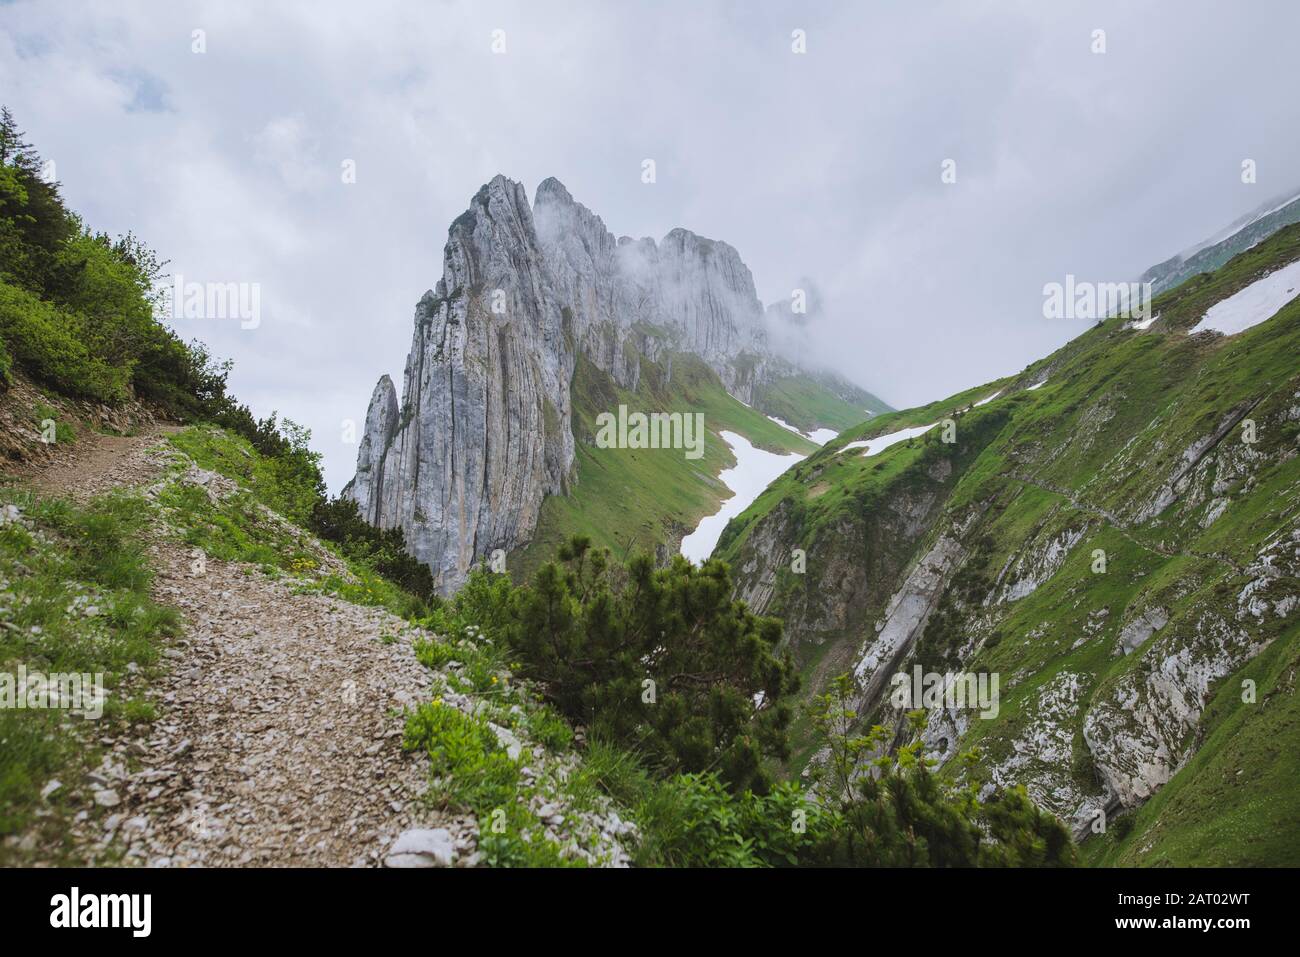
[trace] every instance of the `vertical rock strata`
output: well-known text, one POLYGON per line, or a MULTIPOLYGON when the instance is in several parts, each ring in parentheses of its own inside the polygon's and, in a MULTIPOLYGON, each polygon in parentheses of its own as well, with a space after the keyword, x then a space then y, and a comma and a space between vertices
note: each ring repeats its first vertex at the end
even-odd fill
POLYGON ((521 185, 499 175, 481 189, 449 229, 441 280, 419 301, 399 405, 392 382, 384 375, 373 394, 358 452, 356 476, 346 490, 367 520, 382 527, 402 527, 411 552, 430 566, 441 591, 454 591, 474 564, 497 549, 509 551, 530 540, 544 496, 566 493, 575 479, 570 386, 579 353, 628 390, 637 388, 642 355, 652 360, 676 350, 703 357, 737 399, 752 401, 755 384, 794 368, 767 352, 763 310, 749 270, 733 247, 675 228, 662 240, 616 238, 554 178, 541 183, 531 208, 521 185))

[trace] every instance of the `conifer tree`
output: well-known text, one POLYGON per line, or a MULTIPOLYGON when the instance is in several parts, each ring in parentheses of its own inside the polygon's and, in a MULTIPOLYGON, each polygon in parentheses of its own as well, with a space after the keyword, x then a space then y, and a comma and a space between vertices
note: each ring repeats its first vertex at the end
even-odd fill
POLYGON ((730 576, 726 565, 712 560, 699 569, 678 555, 667 568, 656 568, 648 555, 637 555, 625 566, 611 561, 608 550, 592 550, 589 539, 577 537, 561 548, 558 561, 542 566, 529 587, 517 590, 509 639, 531 677, 541 679, 559 710, 610 739, 643 750, 671 771, 716 771, 734 789, 752 788, 763 793, 770 784, 764 761, 786 757, 790 709, 783 699, 795 689, 797 680, 788 658, 775 654, 782 632, 778 621, 756 617, 731 596, 730 576))

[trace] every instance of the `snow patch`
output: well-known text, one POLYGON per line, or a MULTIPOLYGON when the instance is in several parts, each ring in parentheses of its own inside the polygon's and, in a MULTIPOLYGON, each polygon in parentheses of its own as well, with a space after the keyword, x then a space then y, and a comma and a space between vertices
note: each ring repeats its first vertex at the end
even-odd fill
POLYGON ((923 434, 936 426, 938 422, 927 425, 906 428, 895 432, 869 439, 849 443, 839 450, 841 454, 852 449, 865 449, 862 457, 870 457, 898 443, 923 434))
POLYGON ((1237 334, 1270 318, 1296 297, 1300 289, 1300 259, 1289 265, 1278 269, 1211 307, 1196 326, 1191 329, 1191 333, 1212 330, 1228 335, 1237 334))
MULTIPOLYGON (((898 443, 923 434, 940 424, 936 422, 927 425, 905 428, 896 432, 869 439, 850 442, 839 450, 839 454, 857 449, 864 449, 863 457, 870 457, 898 443)), ((992 401, 1002 395, 1002 390, 984 399, 974 403, 972 407, 978 407, 992 401)))
POLYGON ((718 512, 703 519, 695 530, 683 538, 680 549, 682 555, 697 564, 702 564, 711 554, 728 522, 743 511, 779 476, 805 456, 794 453, 780 455, 756 448, 742 436, 727 430, 719 434, 731 449, 737 461, 736 466, 722 471, 719 478, 734 494, 726 500, 718 512))
POLYGON ((824 428, 815 430, 810 433, 804 432, 776 416, 765 416, 775 423, 792 432, 819 445, 823 445, 831 439, 835 438, 839 433, 832 429, 824 428))
POLYGON ((766 417, 773 422, 790 431, 803 437, 807 437, 803 431, 779 418, 779 417, 768 415, 766 417))

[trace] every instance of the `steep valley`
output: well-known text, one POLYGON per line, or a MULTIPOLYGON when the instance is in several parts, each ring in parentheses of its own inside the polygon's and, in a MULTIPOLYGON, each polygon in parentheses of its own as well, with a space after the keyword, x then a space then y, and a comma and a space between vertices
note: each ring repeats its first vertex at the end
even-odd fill
MULTIPOLYGON (((931 708, 922 737, 952 780, 974 780, 983 786, 1024 784, 1035 801, 1072 824, 1091 858, 1124 864, 1294 863, 1300 855, 1295 829, 1300 797, 1281 781, 1296 774, 1296 759, 1284 743, 1298 733, 1293 692, 1300 660, 1300 463, 1296 459, 1300 418, 1300 299, 1237 335, 1188 334, 1211 306, 1300 257, 1300 227, 1291 225, 1214 272, 1198 276, 1155 299, 1156 321, 1141 329, 1119 317, 1108 319, 1018 375, 984 385, 923 408, 894 413, 852 428, 785 474, 727 528, 715 554, 732 565, 738 595, 759 611, 782 618, 811 696, 841 672, 852 671, 865 723, 904 724, 887 688, 893 674, 920 665, 928 672, 998 673, 1002 692, 998 716, 984 721, 967 709, 931 708), (872 454, 861 441, 948 418, 952 442, 936 427, 872 454), (982 758, 969 768, 953 758, 976 746, 982 758), (806 572, 794 569, 796 549, 805 554, 806 572)), ((806 738, 800 762, 813 758, 806 738)))

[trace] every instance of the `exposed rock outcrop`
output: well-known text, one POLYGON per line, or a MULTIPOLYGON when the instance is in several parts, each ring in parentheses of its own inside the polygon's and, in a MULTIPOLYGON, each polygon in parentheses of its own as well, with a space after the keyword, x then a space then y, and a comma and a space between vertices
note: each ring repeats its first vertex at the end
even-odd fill
POLYGON ((563 493, 572 476, 574 445, 569 423, 569 390, 575 356, 566 341, 573 335, 572 321, 554 293, 524 189, 499 175, 477 193, 468 210, 452 224, 445 249, 443 278, 417 304, 412 344, 406 365, 400 413, 390 440, 382 429, 389 398, 381 386, 376 392, 361 445, 375 483, 352 482, 349 493, 381 527, 402 527, 411 552, 429 564, 439 585, 448 590, 463 581, 473 563, 496 548, 508 550, 528 540, 545 494, 563 493))
POLYGON ((959 541, 947 535, 941 535, 910 571, 901 588, 891 597, 875 636, 867 641, 852 671, 860 693, 854 707, 863 712, 868 712, 878 704, 891 677, 909 653, 942 595, 953 570, 963 558, 964 552, 959 541))
POLYGON ((530 541, 544 496, 565 493, 576 480, 570 386, 579 353, 627 390, 638 387, 642 357, 655 361, 676 351, 701 356, 736 398, 752 404, 759 385, 801 370, 768 350, 764 314, 749 270, 733 247, 678 227, 661 240, 614 238, 599 217, 580 204, 553 177, 541 183, 531 207, 521 185, 499 175, 483 187, 449 229, 442 279, 418 303, 400 403, 386 376, 374 390, 358 452, 357 475, 345 490, 368 520, 382 527, 400 527, 413 554, 430 566, 440 590, 450 593, 463 581, 474 564, 497 549, 508 552, 530 541))
POLYGON ((349 487, 353 498, 359 503, 364 503, 361 509, 362 517, 372 524, 378 524, 377 506, 380 498, 375 492, 383 486, 383 465, 397 427, 399 411, 396 390, 389 375, 383 375, 376 386, 369 403, 364 432, 360 439, 355 478, 349 487))

